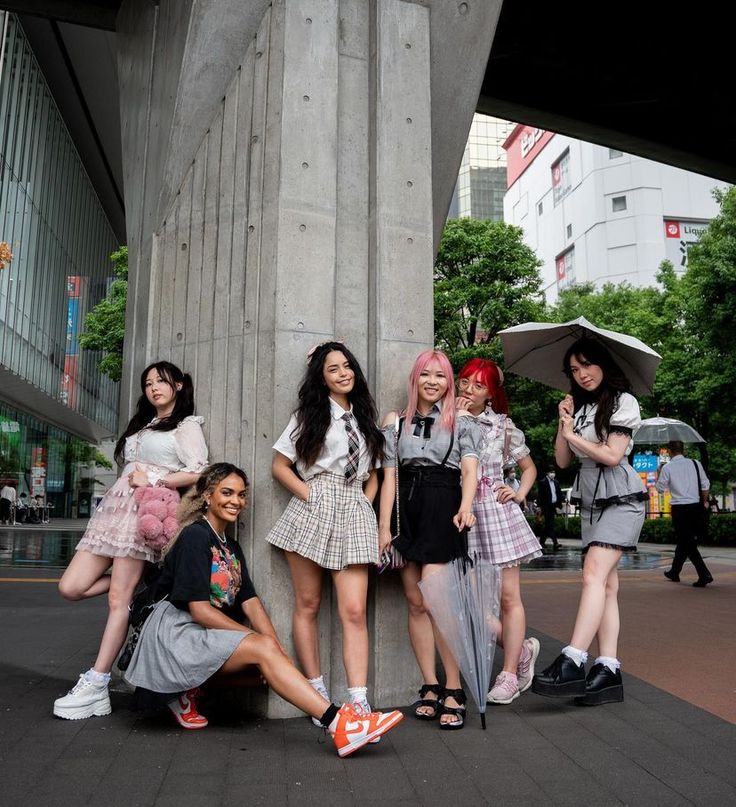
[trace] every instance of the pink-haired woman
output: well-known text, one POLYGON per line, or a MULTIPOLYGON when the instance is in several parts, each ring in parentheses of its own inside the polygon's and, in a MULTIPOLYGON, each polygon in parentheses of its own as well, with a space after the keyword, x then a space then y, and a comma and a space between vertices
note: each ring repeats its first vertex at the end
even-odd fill
POLYGON ((508 417, 508 402, 500 369, 491 360, 474 358, 463 367, 458 375, 458 410, 467 412, 474 416, 481 430, 480 479, 473 509, 478 521, 469 538, 469 552, 501 567, 501 603, 502 631, 496 639, 504 649, 504 665, 488 695, 488 703, 509 704, 530 687, 540 644, 536 638, 525 639, 526 622, 520 587, 520 564, 541 555, 540 544, 530 527, 520 507, 536 479, 536 469, 522 433, 508 417), (517 491, 503 482, 504 468, 516 463, 523 473, 517 491))
POLYGON ((395 474, 399 473, 399 498, 400 534, 392 544, 408 562, 401 573, 409 614, 409 637, 424 681, 414 713, 418 719, 431 720, 440 716, 440 728, 448 730, 461 729, 464 723, 466 697, 461 687, 458 665, 425 610, 418 583, 447 563, 466 554, 466 530, 476 524, 471 505, 476 491, 480 436, 479 429, 473 418, 456 415, 452 368, 446 355, 440 351, 428 350, 418 357, 410 373, 407 405, 403 413, 392 412, 383 420, 386 439, 383 484, 380 497, 379 548, 382 553, 392 542, 392 517, 396 495, 395 474), (436 672, 435 642, 446 672, 446 687, 440 690, 436 672))

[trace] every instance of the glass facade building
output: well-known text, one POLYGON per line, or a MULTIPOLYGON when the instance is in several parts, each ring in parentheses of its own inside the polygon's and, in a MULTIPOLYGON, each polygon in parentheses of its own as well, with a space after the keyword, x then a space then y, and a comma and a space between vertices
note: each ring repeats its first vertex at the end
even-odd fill
POLYGON ((470 217, 476 219, 503 220, 503 199, 507 188, 506 165, 506 154, 502 146, 515 124, 497 118, 475 114, 462 160, 457 182, 448 218, 470 217))
POLYGON ((119 245, 16 15, 0 11, 0 240, 8 243, 14 258, 0 273, 0 482, 13 480, 21 491, 39 491, 55 502, 57 515, 76 515, 79 508, 78 464, 87 452, 84 446, 117 431, 118 386, 96 370, 97 355, 79 349, 78 338, 86 313, 104 297, 114 277, 109 256, 119 245))

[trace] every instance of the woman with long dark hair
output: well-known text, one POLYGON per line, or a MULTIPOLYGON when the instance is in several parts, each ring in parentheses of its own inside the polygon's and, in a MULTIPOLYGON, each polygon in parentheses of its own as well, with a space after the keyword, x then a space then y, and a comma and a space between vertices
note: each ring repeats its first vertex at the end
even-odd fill
POLYGON ((578 457, 580 465, 570 500, 580 506, 584 561, 580 602, 571 641, 549 667, 533 679, 532 690, 538 694, 556 697, 576 696, 578 705, 590 706, 624 700, 618 653, 619 619, 617 566, 624 552, 635 551, 645 516, 646 492, 642 481, 627 460, 633 446, 632 434, 641 421, 638 402, 631 392, 631 384, 604 345, 594 339, 584 338, 573 344, 564 356, 563 369, 571 381, 571 392, 559 403, 559 422, 555 445, 555 458, 558 466, 565 469, 578 457), (585 669, 589 647, 596 636, 599 655, 586 676, 585 669))
POLYGON ((192 378, 166 360, 148 365, 141 375, 140 383, 142 392, 135 413, 115 446, 115 459, 124 466, 120 477, 105 495, 93 515, 70 563, 59 583, 59 591, 67 600, 80 600, 104 594, 108 595, 109 608, 107 621, 97 656, 91 668, 80 675, 78 683, 67 695, 55 701, 53 711, 56 716, 68 719, 78 719, 111 713, 108 689, 111 667, 123 644, 128 630, 128 607, 147 563, 158 561, 158 553, 144 542, 138 533, 136 506, 133 494, 136 488, 148 486, 163 486, 171 489, 184 488, 194 484, 207 463, 207 448, 201 426, 203 419, 195 416, 192 378))
POLYGON ((307 369, 298 391, 298 407, 275 445, 272 476, 292 494, 290 502, 266 539, 286 552, 296 599, 293 617, 293 636, 298 659, 312 686, 324 697, 330 699, 321 669, 317 627, 324 570, 329 570, 335 587, 343 635, 343 657, 351 703, 370 713, 367 696, 369 646, 366 611, 369 565, 379 561, 376 517, 371 503, 377 491, 376 467, 383 457, 383 437, 376 424, 376 408, 357 359, 341 341, 327 341, 309 352, 307 369))
POLYGON ((459 730, 464 726, 466 696, 461 686, 458 665, 444 639, 435 627, 424 605, 419 583, 451 561, 467 554, 466 531, 476 523, 471 504, 476 492, 480 434, 474 418, 464 415, 456 416, 452 366, 442 351, 427 350, 418 356, 410 373, 407 405, 403 412, 391 412, 385 419, 386 455, 380 500, 379 539, 382 552, 392 545, 407 562, 400 572, 408 609, 409 637, 423 680, 413 714, 419 720, 432 720, 440 716, 440 729, 459 730), (446 676, 445 687, 440 689, 436 669, 435 644, 441 657, 446 676), (394 505, 398 508, 399 536, 392 540, 392 521, 394 505), (396 503, 396 473, 398 477, 399 499, 396 503))
POLYGON ((523 435, 508 416, 509 408, 501 371, 493 361, 474 357, 458 373, 458 409, 474 416, 481 432, 480 479, 473 507, 478 523, 469 534, 468 549, 471 556, 477 555, 501 568, 501 630, 497 635, 497 643, 504 649, 504 665, 488 694, 488 703, 509 704, 531 685, 540 644, 536 638, 525 638, 526 622, 520 584, 520 564, 542 555, 539 542, 532 531, 520 506, 524 501, 536 478, 536 469, 523 435), (523 472, 517 491, 503 483, 504 467, 517 463, 523 472))
POLYGON ((227 527, 235 523, 246 502, 248 482, 244 471, 228 463, 216 463, 203 471, 192 494, 188 494, 179 511, 182 524, 193 515, 195 519, 181 530, 174 543, 167 547, 162 573, 155 587, 158 603, 144 625, 125 676, 129 684, 169 696, 167 705, 184 729, 204 729, 209 722, 197 709, 197 687, 216 673, 238 673, 250 665, 258 665, 265 680, 276 693, 310 715, 331 733, 339 756, 347 756, 394 727, 403 717, 400 712, 358 714, 350 705, 337 706, 316 692, 294 666, 282 648, 271 621, 253 587, 240 544, 226 534, 227 527))

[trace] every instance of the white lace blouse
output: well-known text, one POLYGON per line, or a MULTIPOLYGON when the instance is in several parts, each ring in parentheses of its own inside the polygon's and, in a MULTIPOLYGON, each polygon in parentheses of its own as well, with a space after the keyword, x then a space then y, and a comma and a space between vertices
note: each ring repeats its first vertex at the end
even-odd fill
MULTIPOLYGON (((125 439, 124 458, 126 463, 139 463, 160 468, 160 472, 150 468, 145 468, 151 484, 173 472, 199 473, 208 465, 208 451, 201 425, 205 420, 198 416, 188 416, 181 421, 175 429, 168 431, 151 430, 147 427, 125 439)), ((149 425, 155 424, 158 420, 154 418, 149 425)))

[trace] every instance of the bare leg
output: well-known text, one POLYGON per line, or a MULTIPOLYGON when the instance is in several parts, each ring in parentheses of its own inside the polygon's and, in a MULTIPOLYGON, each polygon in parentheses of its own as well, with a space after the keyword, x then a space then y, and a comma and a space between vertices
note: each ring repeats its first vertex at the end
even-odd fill
POLYGON ((312 717, 319 719, 331 704, 316 692, 306 679, 283 653, 278 644, 272 637, 253 633, 246 636, 220 669, 224 673, 235 673, 250 665, 258 665, 263 676, 274 691, 283 698, 312 717))
POLYGON ((611 658, 617 658, 617 645, 620 628, 620 622, 618 602, 618 570, 614 568, 610 573, 607 580, 605 606, 602 620, 597 634, 599 655, 611 658))
POLYGON ((570 644, 580 650, 587 651, 602 624, 606 602, 607 581, 611 572, 615 570, 621 556, 622 551, 593 545, 587 553, 584 564, 581 596, 573 634, 570 644))
POLYGON ((85 599, 106 593, 110 587, 110 576, 106 574, 113 562, 113 558, 96 555, 85 550, 78 550, 74 555, 70 563, 59 582, 59 591, 64 598, 73 601, 85 599))
POLYGON ((503 671, 516 674, 523 643, 526 628, 525 613, 521 598, 520 587, 520 566, 502 568, 502 580, 501 603, 503 631, 504 664, 503 671))
POLYGON ((364 565, 357 565, 331 573, 337 594, 338 610, 342 625, 343 639, 343 661, 349 687, 363 687, 367 685, 368 674, 369 640, 366 618, 366 611, 368 580, 368 568, 364 565))
POLYGON ((290 569, 296 602, 292 622, 293 637, 297 656, 307 678, 318 678, 321 674, 317 624, 322 594, 323 568, 312 561, 293 552, 285 552, 290 569))
MULTIPOLYGON (((418 583, 421 578, 421 567, 410 561, 401 569, 400 573, 408 608, 408 628, 411 645, 421 673, 423 684, 438 684, 436 665, 434 633, 432 623, 426 610, 418 583)), ((417 714, 431 715, 434 710, 430 707, 417 707, 417 714)), ((436 695, 429 693, 424 698, 431 700, 436 699, 436 695)))
POLYGON ((101 673, 110 672, 112 665, 121 649, 128 631, 129 606, 136 588, 143 574, 145 561, 127 557, 113 558, 112 571, 108 595, 109 611, 107 621, 96 660, 93 666, 94 670, 101 673))

